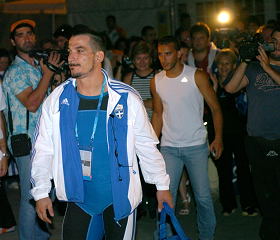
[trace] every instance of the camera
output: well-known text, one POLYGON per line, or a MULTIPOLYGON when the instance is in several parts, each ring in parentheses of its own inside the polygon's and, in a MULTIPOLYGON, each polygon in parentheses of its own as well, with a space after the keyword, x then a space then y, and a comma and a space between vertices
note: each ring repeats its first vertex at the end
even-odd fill
POLYGON ((131 60, 128 56, 124 56, 122 59, 122 65, 129 67, 129 66, 133 64, 131 60))
POLYGON ((255 59, 257 55, 259 55, 258 49, 260 45, 261 46, 262 46, 266 52, 271 52, 275 51, 275 46, 273 42, 265 42, 261 36, 260 34, 255 34, 254 36, 250 36, 244 39, 240 44, 239 48, 239 52, 241 59, 246 61, 246 60, 250 61, 255 59))
POLYGON ((235 36, 238 34, 238 31, 234 29, 230 28, 217 28, 213 33, 213 37, 216 41, 216 45, 219 49, 230 48, 231 45, 231 41, 233 41, 235 36))
POLYGON ((34 50, 29 53, 30 58, 31 57, 33 57, 38 60, 39 60, 43 59, 43 63, 47 65, 49 69, 53 71, 58 74, 59 74, 63 72, 67 72, 68 70, 68 51, 66 50, 56 50, 50 49, 42 50, 38 49, 40 50, 34 50), (48 62, 49 57, 52 52, 55 52, 59 54, 60 56, 60 62, 64 61, 64 63, 59 67, 53 65, 48 62))

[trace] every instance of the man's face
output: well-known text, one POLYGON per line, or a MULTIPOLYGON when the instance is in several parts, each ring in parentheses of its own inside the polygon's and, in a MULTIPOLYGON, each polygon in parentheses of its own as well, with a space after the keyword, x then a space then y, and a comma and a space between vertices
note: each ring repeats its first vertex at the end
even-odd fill
POLYGON ((146 33, 144 37, 144 40, 150 43, 152 43, 156 40, 157 34, 156 36, 156 31, 153 29, 149 29, 146 33))
POLYGON ((158 56, 163 69, 166 71, 169 71, 173 69, 179 61, 180 57, 180 52, 175 49, 174 43, 169 43, 167 44, 159 44, 158 47, 158 56))
POLYGON ((29 53, 30 51, 34 49, 36 41, 35 35, 31 28, 29 27, 21 27, 17 29, 16 28, 14 35, 14 39, 11 40, 12 44, 12 45, 16 47, 17 51, 25 53, 29 53))
POLYGON ((9 64, 9 58, 4 56, 2 57, 0 57, 0 71, 4 71, 8 68, 9 64))
POLYGON ((58 36, 55 40, 59 49, 64 49, 65 48, 65 44, 69 41, 68 40, 66 37, 62 36, 58 36))
POLYGON ((116 24, 113 18, 108 18, 106 21, 107 28, 110 30, 113 30, 116 26, 116 24))
POLYGON ((181 31, 180 40, 185 43, 186 43, 188 47, 191 47, 191 40, 189 31, 183 31, 182 33, 181 31))
POLYGON ((273 60, 280 61, 280 32, 276 31, 275 31, 272 36, 272 42, 274 42, 275 46, 275 51, 270 53, 270 58, 273 60))
POLYGON ((96 54, 93 50, 90 44, 90 37, 86 35, 77 35, 79 36, 74 36, 70 38, 69 43, 69 53, 68 60, 71 73, 72 77, 77 78, 82 78, 86 77, 92 73, 95 67, 96 61, 96 54))
POLYGON ((218 71, 219 75, 223 78, 227 77, 230 72, 235 68, 235 64, 232 61, 231 57, 227 56, 221 56, 218 61, 217 64, 218 71))
POLYGON ((197 32, 193 34, 192 39, 192 45, 193 49, 197 52, 202 52, 204 51, 209 47, 210 41, 207 35, 203 32, 197 32))
POLYGON ((181 63, 186 64, 188 59, 188 57, 189 49, 185 47, 181 47, 180 49, 181 55, 180 59, 181 63))

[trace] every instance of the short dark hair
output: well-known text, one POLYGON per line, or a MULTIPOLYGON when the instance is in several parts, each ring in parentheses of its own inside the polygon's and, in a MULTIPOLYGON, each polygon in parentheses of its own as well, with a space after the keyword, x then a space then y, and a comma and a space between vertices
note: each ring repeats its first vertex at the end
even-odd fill
POLYGON ((116 17, 113 15, 109 15, 106 17, 106 21, 110 20, 109 19, 113 20, 114 23, 116 23, 116 17))
POLYGON ((73 32, 72 37, 81 35, 85 35, 89 37, 90 39, 90 43, 92 48, 94 52, 101 51, 103 51, 105 54, 105 48, 104 43, 102 39, 98 34, 98 33, 91 30, 89 30, 87 31, 73 32))
POLYGON ((158 41, 158 45, 168 45, 166 44, 172 43, 174 44, 174 48, 178 51, 180 50, 180 43, 177 39, 177 38, 171 35, 167 36, 165 36, 159 39, 158 41))
POLYGON ((150 26, 144 26, 141 31, 141 36, 145 36, 149 30, 154 30, 154 27, 150 26))
POLYGON ((209 27, 206 23, 200 22, 198 22, 192 26, 190 30, 190 35, 192 39, 194 37, 192 36, 196 33, 200 32, 205 33, 208 38, 210 38, 211 32, 210 28, 209 27))
POLYGON ((67 24, 62 24, 64 25, 59 26, 56 30, 53 35, 54 38, 57 38, 61 36, 64 37, 69 40, 72 35, 72 26, 71 26, 67 24))

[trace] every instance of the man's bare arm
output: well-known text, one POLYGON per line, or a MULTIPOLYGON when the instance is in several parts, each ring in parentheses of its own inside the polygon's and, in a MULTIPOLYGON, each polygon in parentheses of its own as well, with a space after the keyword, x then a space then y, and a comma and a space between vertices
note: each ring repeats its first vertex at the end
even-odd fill
MULTIPOLYGON (((36 112, 38 108, 39 108, 45 97, 51 79, 54 73, 44 64, 43 65, 42 59, 40 63, 43 73, 43 75, 36 89, 32 89, 32 87, 31 86, 27 88, 17 95, 16 96, 27 109, 31 112, 36 112)), ((53 64, 54 65, 58 65, 59 59, 60 58, 59 54, 52 53, 50 56, 49 63, 53 64)))
POLYGON ((249 82, 246 76, 245 75, 245 71, 248 63, 242 62, 237 68, 234 73, 229 83, 227 83, 224 87, 227 92, 232 93, 238 92, 240 90, 244 88, 248 85, 249 82))
POLYGON ((152 95, 153 107, 153 113, 151 122, 155 132, 158 138, 159 138, 160 134, 161 134, 163 122, 162 118, 163 108, 162 102, 160 97, 156 91, 155 80, 155 78, 154 77, 151 81, 150 87, 152 95))
POLYGON ((210 144, 210 151, 215 152, 215 158, 218 159, 221 155, 223 150, 222 133, 223 125, 223 121, 222 112, 215 92, 209 81, 208 76, 206 73, 200 70, 197 70, 195 74, 195 80, 198 87, 205 100, 210 108, 212 115, 214 125, 215 133, 215 137, 214 141, 210 144))

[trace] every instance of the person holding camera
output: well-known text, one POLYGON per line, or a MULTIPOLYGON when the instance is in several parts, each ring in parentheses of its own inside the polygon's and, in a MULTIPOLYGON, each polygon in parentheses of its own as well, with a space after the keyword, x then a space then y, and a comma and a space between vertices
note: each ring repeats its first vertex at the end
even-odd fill
MULTIPOLYGON (((36 38, 34 31, 36 24, 33 20, 23 19, 11 24, 10 29, 10 36, 11 44, 15 47, 17 54, 10 67, 8 68, 4 77, 3 86, 4 93, 7 100, 6 119, 8 119, 9 138, 8 143, 11 148, 17 164, 19 172, 21 194, 19 214, 19 240, 40 240, 49 239, 49 234, 45 226, 39 226, 36 216, 35 208, 31 201, 32 197, 30 193, 31 185, 30 179, 31 177, 31 143, 38 119, 41 113, 41 105, 46 96, 51 79, 54 73, 43 63, 43 60, 37 61, 28 54, 35 48, 36 38)), ((58 65, 60 57, 59 54, 52 53, 49 58, 49 64, 58 65)))
POLYGON ((258 51, 259 55, 255 58, 259 61, 250 61, 247 59, 240 64, 230 81, 225 86, 226 91, 233 93, 238 91, 246 87, 248 99, 248 117, 247 124, 248 138, 246 144, 246 149, 251 166, 251 170, 257 198, 262 215, 262 222, 260 228, 260 235, 263 240, 273 239, 280 240, 280 145, 280 54, 280 27, 275 27, 271 35, 276 49, 268 54, 264 50, 262 46, 259 46, 258 51))

